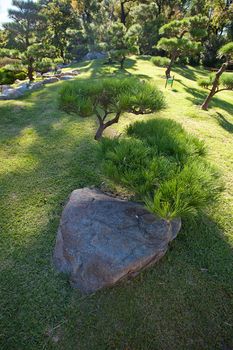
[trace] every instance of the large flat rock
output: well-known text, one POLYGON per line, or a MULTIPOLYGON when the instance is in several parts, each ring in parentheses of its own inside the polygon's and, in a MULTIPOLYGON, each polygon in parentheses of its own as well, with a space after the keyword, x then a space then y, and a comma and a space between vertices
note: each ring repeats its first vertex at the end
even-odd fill
POLYGON ((181 227, 181 220, 177 219, 170 222, 162 219, 158 219, 137 203, 121 200, 107 195, 95 189, 84 188, 73 191, 67 204, 63 212, 58 232, 54 255, 54 262, 57 269, 70 275, 70 283, 84 293, 92 293, 104 287, 110 286, 125 278, 136 275, 143 269, 157 262, 167 251, 169 242, 175 238, 181 227))

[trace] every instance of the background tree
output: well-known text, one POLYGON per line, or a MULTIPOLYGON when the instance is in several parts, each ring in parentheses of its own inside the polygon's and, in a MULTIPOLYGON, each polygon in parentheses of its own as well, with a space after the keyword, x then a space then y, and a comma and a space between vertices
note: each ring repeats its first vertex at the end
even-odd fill
POLYGON ((101 1, 95 0, 72 0, 72 5, 79 19, 86 45, 89 52, 94 52, 98 46, 99 42, 99 37, 100 33, 99 29, 105 18, 103 15, 103 8, 106 9, 106 6, 110 11, 110 3, 100 0, 101 1))
MULTIPOLYGON (((4 23, 4 28, 10 33, 14 36, 15 47, 22 52, 26 52, 30 46, 36 42, 37 34, 42 28, 44 24, 44 20, 40 12, 40 6, 32 1, 13 0, 12 3, 16 9, 9 9, 9 16, 13 21, 5 24, 4 23)), ((29 56, 27 52, 27 62, 28 78, 33 81, 33 67, 32 67, 34 59, 33 56, 29 56)))
POLYGON ((164 18, 159 12, 157 4, 153 0, 152 2, 140 4, 136 6, 131 10, 130 15, 132 23, 135 24, 140 25, 141 29, 139 35, 138 42, 139 50, 141 54, 152 54, 154 50, 153 48, 154 44, 158 42, 159 38, 159 31, 160 27, 164 24, 164 18))
POLYGON ((203 43, 202 62, 205 66, 209 66, 212 67, 217 65, 219 61, 218 55, 217 55, 219 48, 225 44, 229 40, 233 39, 229 37, 227 40, 227 35, 230 36, 231 30, 231 26, 233 22, 233 5, 232 1, 224 0, 192 0, 190 3, 190 15, 200 14, 200 13, 208 18, 207 23, 207 29, 208 35, 203 43))
POLYGON ((225 61, 220 68, 216 73, 215 76, 212 75, 206 79, 202 79, 198 82, 200 86, 204 87, 210 90, 209 94, 206 98, 201 107, 203 110, 207 110, 209 105, 209 103, 214 95, 219 92, 225 90, 233 90, 233 73, 224 75, 223 73, 226 71, 227 67, 231 64, 233 64, 233 42, 230 42, 222 47, 219 51, 219 56, 225 58, 225 61))
MULTIPOLYGON (((1 48, 19 49, 21 53, 26 52, 29 46, 40 43, 56 47, 58 56, 62 57, 65 62, 75 59, 83 58, 88 52, 93 53, 99 52, 105 43, 104 49, 124 65, 124 59, 131 52, 136 53, 136 46, 141 54, 156 55, 163 55, 161 50, 165 50, 171 59, 170 68, 168 67, 167 76, 169 76, 172 64, 178 57, 189 56, 190 62, 197 59, 199 63, 201 57, 203 64, 218 66, 222 61, 217 55, 218 48, 233 39, 233 6, 232 1, 222 0, 49 0, 28 1, 20 0, 14 0, 13 5, 17 7, 9 11, 11 22, 4 25, 4 30, 0 30, 1 48), (208 35, 206 36, 205 28, 207 28, 208 35), (202 54, 198 55, 201 47, 202 54)), ((32 65, 33 57, 28 57, 28 75, 32 81, 32 65)))
POLYGON ((136 1, 130 0, 119 0, 117 1, 116 2, 117 10, 118 10, 121 23, 125 25, 126 27, 126 22, 129 15, 130 11, 134 5, 136 1))
POLYGON ((196 54, 201 51, 202 46, 201 42, 197 40, 203 38, 206 34, 206 18, 199 16, 193 16, 195 17, 190 17, 179 20, 175 20, 168 23, 161 27, 160 32, 164 37, 159 40, 157 47, 167 52, 170 58, 170 63, 165 71, 167 78, 170 77, 171 67, 178 57, 185 56, 191 56, 196 54))
POLYGON ((0 48, 5 48, 7 47, 8 39, 6 30, 4 30, 0 29, 0 48))
POLYGON ((17 66, 19 61, 23 67, 25 66, 30 69, 28 77, 30 81, 33 81, 33 74, 36 70, 39 72, 46 72, 54 67, 54 61, 57 56, 57 52, 56 48, 47 44, 38 44, 37 43, 30 45, 23 53, 18 50, 0 49, 0 57, 7 57, 11 59, 17 60, 17 66))
POLYGON ((138 53, 138 48, 137 43, 139 31, 140 31, 140 27, 136 25, 132 26, 127 30, 125 26, 122 23, 118 22, 110 25, 106 33, 105 42, 104 47, 107 52, 109 56, 110 61, 117 60, 120 64, 121 69, 125 68, 124 67, 124 63, 126 58, 129 54, 138 53))
POLYGON ((76 17, 70 0, 53 0, 44 6, 43 7, 42 13, 45 17, 47 22, 46 34, 45 35, 46 39, 51 45, 56 47, 59 52, 59 56, 62 57, 63 61, 65 62, 68 55, 68 49, 70 42, 73 38, 73 34, 75 36, 76 32, 71 31, 78 27, 78 21, 76 17))
POLYGON ((102 137, 104 130, 115 123, 118 123, 120 116, 125 112, 130 112, 136 114, 145 114, 157 111, 164 107, 164 99, 162 94, 154 86, 140 81, 132 77, 123 79, 115 78, 106 79, 95 81, 78 81, 66 84, 61 90, 59 100, 60 108, 68 112, 74 112, 84 117, 96 115, 99 123, 99 126, 95 135, 95 139, 98 140, 102 137))
POLYGON ((28 65, 29 60, 31 64, 32 74, 33 76, 33 72, 36 71, 43 73, 44 73, 53 68, 54 66, 53 60, 57 57, 57 52, 56 47, 46 44, 34 44, 30 46, 29 46, 27 50, 22 54, 22 63, 28 65))

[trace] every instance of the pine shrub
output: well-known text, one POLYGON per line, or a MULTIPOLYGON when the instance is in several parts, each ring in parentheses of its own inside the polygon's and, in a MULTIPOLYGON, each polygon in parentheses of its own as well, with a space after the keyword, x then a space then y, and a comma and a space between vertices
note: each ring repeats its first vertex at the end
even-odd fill
POLYGON ((102 150, 104 157, 104 170, 107 176, 117 184, 119 184, 133 192, 138 200, 143 201, 148 209, 153 213, 160 217, 167 219, 172 219, 176 217, 184 217, 190 215, 195 215, 218 197, 221 189, 218 173, 205 159, 205 147, 203 142, 185 132, 181 125, 172 120, 164 119, 155 119, 145 122, 137 122, 128 127, 126 137, 121 139, 103 139, 102 144, 102 150))
POLYGON ((166 67, 168 66, 170 62, 169 58, 160 56, 155 56, 151 58, 151 62, 156 66, 161 67, 166 67))

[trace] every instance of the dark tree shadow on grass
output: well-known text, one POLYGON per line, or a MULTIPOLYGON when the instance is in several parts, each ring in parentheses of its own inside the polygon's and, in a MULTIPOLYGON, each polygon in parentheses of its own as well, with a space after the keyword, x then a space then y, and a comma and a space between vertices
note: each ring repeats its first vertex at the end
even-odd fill
POLYGON ((53 268, 51 258, 55 242, 56 233, 61 213, 71 191, 77 188, 94 185, 99 187, 100 183, 98 172, 99 163, 96 153, 96 144, 93 139, 92 130, 92 122, 72 115, 66 115, 58 111, 56 107, 52 106, 56 88, 54 86, 47 90, 38 92, 31 96, 27 104, 15 112, 10 111, 10 108, 4 108, 6 124, 3 134, 1 149, 9 151, 7 156, 28 161, 22 168, 20 161, 18 167, 10 166, 8 172, 1 172, 0 181, 0 201, 1 257, 0 292, 1 324, 0 349, 24 349, 26 344, 36 344, 35 348, 42 349, 49 345, 54 346, 52 337, 55 333, 51 330, 59 324, 63 324, 68 316, 67 307, 72 296, 78 296, 77 292, 71 290, 66 278, 56 274, 53 268), (28 145, 22 146, 19 141, 26 130, 32 130, 36 137, 28 145), (73 135, 74 127, 78 128, 73 135), (61 308, 57 307, 60 302, 61 308))
POLYGON ((150 61, 153 56, 147 55, 140 55, 139 54, 138 59, 146 61, 150 61))
POLYGON ((94 71, 93 72, 92 77, 100 77, 104 76, 105 77, 107 76, 112 77, 116 75, 123 76, 131 76, 132 74, 126 69, 134 69, 135 63, 136 65, 136 60, 131 58, 127 58, 125 61, 124 68, 122 69, 121 70, 119 62, 114 62, 110 63, 106 60, 98 61, 101 62, 101 66, 100 66, 94 71))
POLYGON ((217 113, 217 120, 220 126, 224 129, 230 133, 233 133, 233 124, 226 119, 221 113, 217 113))
POLYGON ((190 80, 195 81, 196 81, 197 78, 201 76, 199 75, 203 75, 203 69, 201 68, 196 67, 192 67, 192 69, 189 68, 191 67, 185 66, 174 66, 172 69, 172 71, 190 80))
MULTIPOLYGON (((206 91, 206 92, 197 88, 195 88, 185 87, 185 91, 192 97, 187 97, 187 99, 196 105, 201 105, 206 97, 208 93, 208 91, 206 91)), ((215 107, 220 108, 228 112, 229 113, 233 113, 233 104, 226 101, 216 96, 212 98, 212 99, 209 106, 209 109, 211 109, 211 107, 215 107)))

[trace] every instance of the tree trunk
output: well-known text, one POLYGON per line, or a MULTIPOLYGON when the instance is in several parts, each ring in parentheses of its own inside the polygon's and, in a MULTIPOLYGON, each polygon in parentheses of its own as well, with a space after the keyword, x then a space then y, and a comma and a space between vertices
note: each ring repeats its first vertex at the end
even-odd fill
POLYGON ((121 24, 122 22, 125 26, 126 24, 126 18, 127 16, 125 12, 124 2, 121 1, 121 24))
POLYGON ((108 64, 112 64, 113 62, 112 56, 109 54, 108 59, 108 64))
POLYGON ((165 72, 166 76, 167 79, 171 77, 171 68, 175 60, 175 56, 172 56, 169 64, 165 72))
POLYGON ((123 57, 120 61, 120 67, 122 71, 124 68, 125 57, 123 57))
POLYGON ((217 91, 219 83, 219 80, 221 76, 227 68, 228 64, 225 62, 217 72, 211 89, 209 94, 206 98, 201 106, 201 109, 206 110, 208 110, 209 103, 210 101, 217 91))
MULTIPOLYGON (((99 141, 101 138, 105 129, 110 126, 114 124, 114 123, 118 123, 120 116, 121 112, 117 112, 115 116, 112 120, 110 120, 105 123, 104 124, 104 119, 101 118, 99 114, 97 114, 97 115, 99 122, 99 126, 96 132, 94 139, 97 141, 99 141)), ((106 113, 105 118, 107 115, 106 113)))
POLYGON ((100 124, 96 132, 94 139, 97 141, 99 141, 101 138, 105 129, 104 124, 101 125, 100 124))
POLYGON ((215 91, 211 91, 213 90, 213 86, 212 88, 209 94, 206 98, 201 106, 201 109, 204 110, 208 110, 208 108, 210 101, 214 95, 215 93, 215 91))
POLYGON ((34 80, 33 75, 33 67, 32 62, 30 59, 28 66, 28 77, 30 82, 34 80))
POLYGON ((64 64, 65 62, 65 56, 63 48, 60 48, 60 54, 63 61, 64 64))

